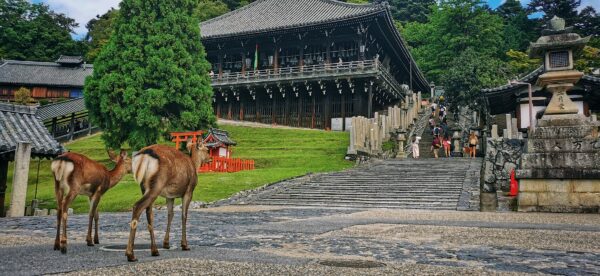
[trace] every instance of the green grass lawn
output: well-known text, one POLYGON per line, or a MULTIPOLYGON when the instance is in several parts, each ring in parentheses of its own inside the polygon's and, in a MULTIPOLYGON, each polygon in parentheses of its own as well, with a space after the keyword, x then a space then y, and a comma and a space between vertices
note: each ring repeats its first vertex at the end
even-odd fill
MULTIPOLYGON (((236 173, 204 173, 199 175, 199 181, 194 193, 194 200, 210 202, 226 198, 240 191, 256 188, 266 184, 312 172, 337 171, 351 167, 353 163, 343 160, 349 142, 347 133, 304 130, 293 130, 258 128, 231 126, 221 127, 229 132, 231 138, 239 144, 233 148, 233 158, 254 159, 256 163, 256 169, 252 171, 244 171, 236 173)), ((123 211, 130 210, 135 202, 142 196, 138 184, 134 182, 131 175, 126 175, 120 183, 104 195, 100 204, 100 211, 123 211)), ((112 168, 113 164, 108 158, 99 135, 90 136, 65 145, 70 151, 84 154, 93 159, 99 161, 112 168)), ((54 182, 50 167, 50 160, 42 160, 40 164, 39 181, 37 195, 43 208, 55 208, 54 187, 54 182)), ((27 198, 29 203, 34 198, 37 166, 38 160, 32 160, 30 167, 29 184, 27 198)), ((87 198, 79 195, 72 206, 76 213, 88 212, 87 198)), ((6 199, 9 203, 12 183, 12 164, 10 164, 6 199)), ((165 204, 164 199, 160 198, 156 204, 165 204)))

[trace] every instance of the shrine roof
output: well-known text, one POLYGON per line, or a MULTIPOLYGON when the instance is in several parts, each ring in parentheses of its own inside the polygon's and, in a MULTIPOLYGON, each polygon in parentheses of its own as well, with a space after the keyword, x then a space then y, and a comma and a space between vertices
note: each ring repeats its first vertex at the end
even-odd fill
POLYGON ((52 157, 62 153, 64 149, 51 135, 40 119, 35 115, 37 110, 35 107, 7 104, 9 103, 0 103, 0 158, 5 158, 17 149, 16 147, 19 142, 30 142, 32 146, 32 155, 43 157, 52 157))
MULTIPOLYGON (((83 88, 86 77, 92 74, 94 67, 90 64, 83 64, 72 66, 74 63, 41 62, 30 61, 2 60, 0 63, 0 84, 9 85, 37 85, 50 86, 73 87, 83 88)), ((71 62, 73 58, 69 58, 64 62, 71 62)))
POLYGON ((363 17, 379 13, 387 10, 387 4, 354 4, 331 0, 258 0, 241 8, 223 15, 201 23, 201 32, 203 38, 214 38, 232 36, 255 33, 260 33, 277 30, 304 27, 336 22, 363 17))
POLYGON ((207 138, 211 136, 215 139, 214 143, 221 143, 228 146, 232 145, 236 145, 237 143, 230 139, 227 131, 213 128, 210 128, 208 132, 207 138))

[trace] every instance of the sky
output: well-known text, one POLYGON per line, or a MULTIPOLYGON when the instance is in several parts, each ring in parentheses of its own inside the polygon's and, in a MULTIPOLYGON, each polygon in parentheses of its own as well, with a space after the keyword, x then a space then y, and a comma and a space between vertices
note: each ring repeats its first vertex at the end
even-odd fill
MULTIPOLYGON (((31 2, 36 3, 43 2, 50 6, 51 9, 57 12, 66 14, 69 17, 74 19, 80 25, 74 31, 73 37, 77 39, 84 37, 87 31, 85 27, 86 23, 97 15, 102 15, 112 7, 117 8, 119 3, 122 0, 30 0, 31 2)), ((598 11, 600 11, 600 0, 581 0, 581 8, 591 5, 598 11)), ((495 8, 504 2, 506 0, 484 0, 487 1, 490 7, 495 8)), ((530 0, 520 0, 524 5, 528 4, 530 0)))

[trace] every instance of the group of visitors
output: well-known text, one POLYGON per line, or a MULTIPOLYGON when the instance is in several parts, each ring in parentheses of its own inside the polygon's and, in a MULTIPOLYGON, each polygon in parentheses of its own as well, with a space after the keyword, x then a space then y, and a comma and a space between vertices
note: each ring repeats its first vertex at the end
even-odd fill
MULTIPOLYGON (((447 120, 447 107, 442 104, 432 103, 431 108, 431 114, 429 120, 429 127, 433 137, 430 150, 433 152, 435 158, 440 158, 439 150, 442 149, 446 158, 451 157, 451 146, 452 148, 451 135, 447 120)), ((464 150, 471 157, 475 157, 476 150, 478 139, 474 132, 469 137, 469 147, 464 150)), ((413 158, 420 158, 419 145, 421 137, 414 135, 411 140, 412 152, 413 158)))

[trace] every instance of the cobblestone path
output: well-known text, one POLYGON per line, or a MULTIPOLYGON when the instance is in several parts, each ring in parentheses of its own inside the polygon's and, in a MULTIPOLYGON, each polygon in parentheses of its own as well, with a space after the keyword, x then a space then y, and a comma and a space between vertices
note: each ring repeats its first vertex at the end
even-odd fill
MULTIPOLYGON (((52 251, 55 217, 0 218, 0 275, 33 274, 72 272, 93 274, 130 273, 162 274, 167 273, 230 274, 340 274, 391 274, 410 273, 431 274, 533 273, 579 275, 600 274, 600 214, 535 214, 371 209, 295 208, 272 206, 225 206, 192 211, 188 229, 191 251, 161 250, 161 257, 151 257, 149 250, 137 250, 136 254, 141 263, 133 265, 127 263, 123 252, 106 251, 101 248, 108 245, 122 245, 126 243, 130 213, 101 214, 100 246, 90 247, 85 246, 86 216, 78 215, 69 217, 69 252, 65 255, 52 251), (365 262, 384 265, 371 268, 346 268, 338 266, 351 266, 365 262)), ((166 216, 164 209, 156 212, 157 238, 164 235, 166 216)), ((145 221, 139 225, 137 244, 149 244, 145 221)), ((171 244, 178 245, 180 236, 180 217, 176 214, 171 244)))

